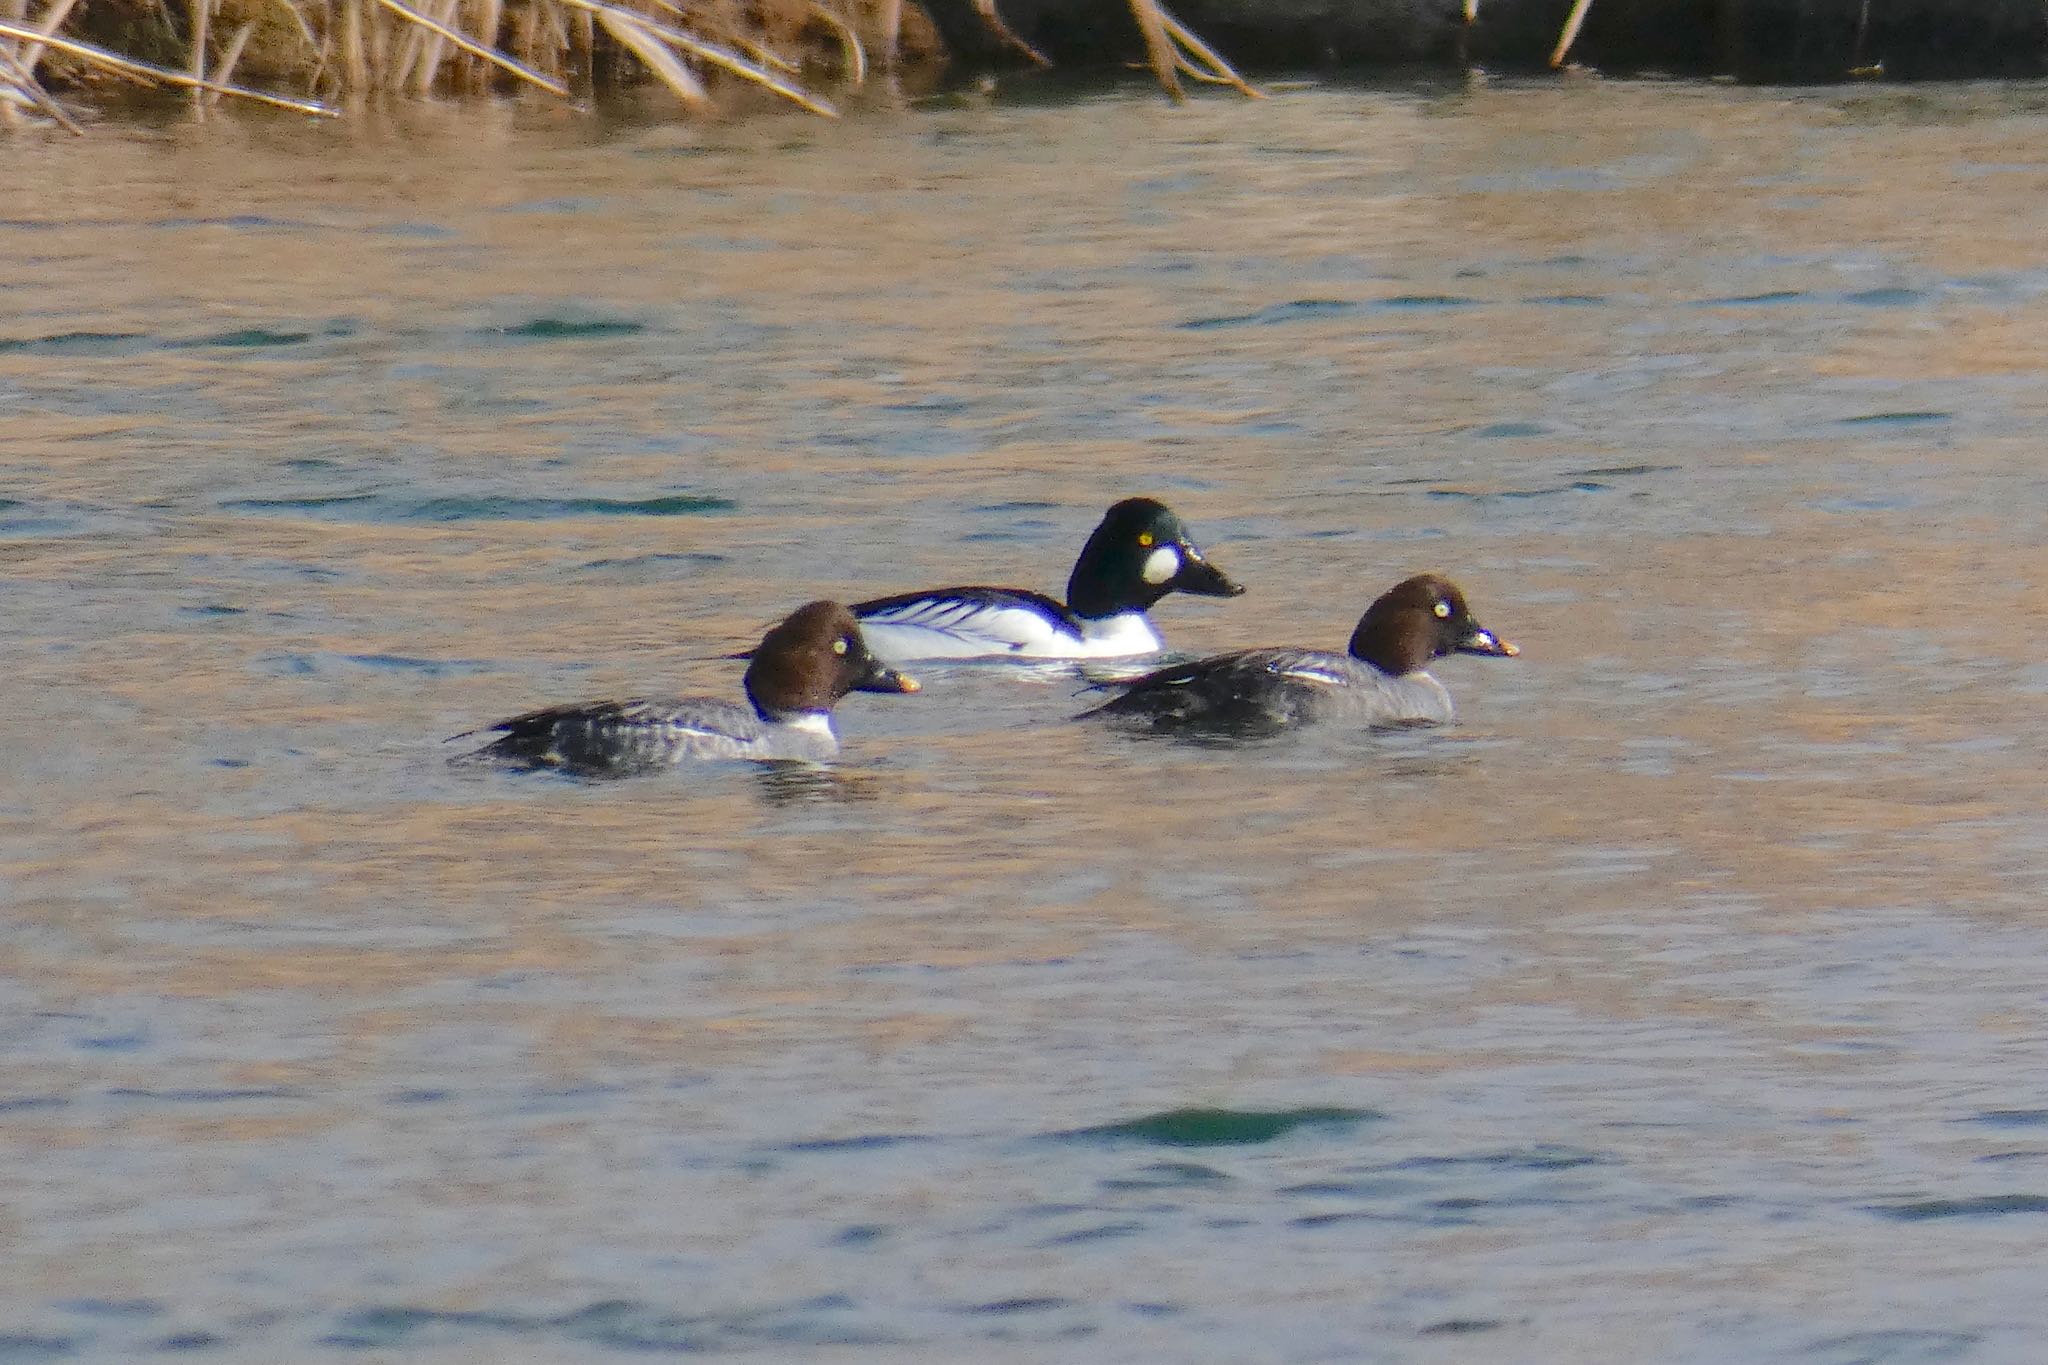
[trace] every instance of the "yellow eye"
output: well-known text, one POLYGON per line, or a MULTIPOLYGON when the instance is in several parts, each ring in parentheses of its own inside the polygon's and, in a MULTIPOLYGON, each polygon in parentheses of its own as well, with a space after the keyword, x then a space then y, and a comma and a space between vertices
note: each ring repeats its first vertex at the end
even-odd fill
POLYGON ((1439 600, 1433 607, 1434 615, 1440 619, 1450 618, 1453 609, 1449 603, 1439 600))
POLYGON ((1150 531, 1139 533, 1137 538, 1137 542, 1140 548, 1149 548, 1153 546, 1155 542, 1155 537, 1150 531))
POLYGON ((847 654, 849 650, 849 642, 846 638, 842 637, 833 642, 832 648, 835 655, 843 656, 847 654))

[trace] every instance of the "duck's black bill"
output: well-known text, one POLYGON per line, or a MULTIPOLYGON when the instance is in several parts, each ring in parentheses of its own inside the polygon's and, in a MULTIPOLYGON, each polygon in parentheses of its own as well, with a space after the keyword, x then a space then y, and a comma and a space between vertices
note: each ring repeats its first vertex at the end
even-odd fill
POLYGON ((874 693, 897 694, 915 693, 921 690, 921 685, 912 677, 884 665, 877 661, 872 661, 869 669, 854 685, 854 690, 874 693))
POLYGON ((1484 656, 1505 657, 1517 657, 1520 652, 1519 647, 1509 641, 1497 636, 1491 630, 1475 624, 1471 632, 1455 646, 1457 652, 1484 656))
POLYGON ((1242 595, 1245 589, 1205 559, 1191 546, 1184 546, 1183 562, 1180 572, 1167 582, 1166 587, 1187 594, 1223 597, 1242 595))

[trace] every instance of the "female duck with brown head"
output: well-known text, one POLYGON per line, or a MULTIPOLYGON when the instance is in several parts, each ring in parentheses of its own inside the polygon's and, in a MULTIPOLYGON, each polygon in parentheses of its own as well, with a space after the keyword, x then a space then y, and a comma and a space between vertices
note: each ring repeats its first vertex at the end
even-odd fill
POLYGON ((1156 729, 1201 728, 1257 732, 1320 720, 1340 720, 1374 727, 1448 723, 1455 714, 1449 693, 1427 670, 1432 661, 1455 652, 1513 658, 1520 650, 1479 623, 1457 586, 1437 574, 1423 574, 1404 580, 1372 603, 1354 630, 1347 654, 1283 647, 1241 651, 1179 665, 1104 686, 1121 689, 1121 695, 1089 713, 1156 729))
POLYGON ((816 601, 798 609, 767 633, 754 651, 743 682, 749 705, 716 698, 641 698, 566 705, 530 712, 482 728, 501 737, 455 761, 556 769, 588 776, 624 776, 703 759, 821 760, 838 752, 831 716, 834 704, 851 692, 909 693, 919 691, 918 682, 883 665, 870 653, 852 611, 837 602, 816 601))

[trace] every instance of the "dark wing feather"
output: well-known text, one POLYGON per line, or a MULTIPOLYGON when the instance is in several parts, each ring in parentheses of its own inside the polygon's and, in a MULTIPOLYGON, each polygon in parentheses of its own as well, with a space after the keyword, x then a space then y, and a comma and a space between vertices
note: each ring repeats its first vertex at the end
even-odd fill
POLYGON ((635 709, 645 709, 649 704, 644 698, 630 701, 607 701, 565 704, 539 709, 449 736, 447 742, 487 733, 499 733, 515 738, 535 738, 550 734, 564 720, 623 721, 635 709))
POLYGON ((1056 618, 1067 618, 1068 612, 1064 604, 1044 594, 1029 590, 981 586, 965 586, 902 593, 853 604, 852 610, 856 617, 902 616, 908 610, 914 615, 922 615, 913 609, 928 602, 933 610, 958 606, 974 609, 1026 606, 1050 612, 1056 618))
POLYGON ((1342 659, 1318 651, 1279 648, 1248 650, 1175 665, 1123 682, 1102 683, 1102 687, 1123 688, 1121 694, 1087 714, 1150 722, 1154 727, 1207 726, 1223 728, 1262 728, 1283 726, 1304 718, 1320 699, 1347 682, 1342 659))

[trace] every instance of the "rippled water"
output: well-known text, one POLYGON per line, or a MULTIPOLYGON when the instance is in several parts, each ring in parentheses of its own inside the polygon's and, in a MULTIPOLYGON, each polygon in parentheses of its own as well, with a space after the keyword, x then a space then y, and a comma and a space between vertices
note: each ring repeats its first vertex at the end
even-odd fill
POLYGON ((2030 1362, 2048 1325, 2048 914, 2048 590, 2048 91, 2030 86, 1767 90, 1589 82, 1290 93, 1174 111, 1146 93, 697 128, 463 108, 323 127, 253 115, 0 142, 0 728, 0 1361, 194 1352, 224 1358, 582 1359, 616 1350, 869 1360, 2030 1362), (1170 499, 1248 597, 1168 600, 1157 619, 1176 648, 1342 643, 1366 600, 1411 570, 1448 569, 1523 657, 1442 665, 1465 719, 1451 731, 1196 748, 1078 726, 1071 677, 927 668, 923 696, 848 701, 845 760, 827 771, 724 769, 606 785, 450 771, 443 735, 530 706, 625 691, 734 691, 732 651, 798 601, 977 579, 1056 590, 1103 506, 1136 491, 1170 499))

